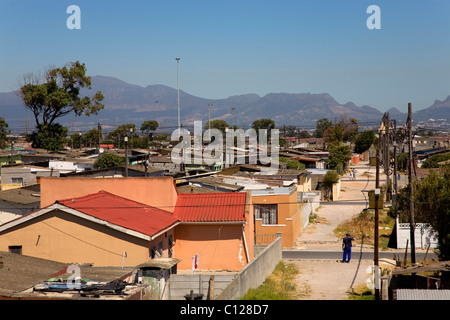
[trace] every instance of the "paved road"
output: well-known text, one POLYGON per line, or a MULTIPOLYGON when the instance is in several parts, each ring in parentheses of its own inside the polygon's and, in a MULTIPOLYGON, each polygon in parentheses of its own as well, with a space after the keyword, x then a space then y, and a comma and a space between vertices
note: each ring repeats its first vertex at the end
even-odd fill
MULTIPOLYGON (((342 259, 342 251, 325 251, 303 250, 283 250, 282 255, 282 259, 297 260, 333 260, 342 259)), ((374 253, 369 251, 363 251, 362 253, 357 249, 352 251, 352 260, 364 259, 365 260, 373 260, 374 256, 374 253)), ((402 259, 404 258, 404 253, 391 251, 379 251, 379 259, 394 259, 394 255, 396 255, 402 259)), ((420 261, 424 259, 426 253, 422 252, 416 252, 416 261, 420 261)), ((437 259, 436 255, 432 252, 428 252, 427 257, 426 255, 427 260, 433 258, 437 259)), ((410 255, 408 251, 407 258, 410 259, 410 255)))

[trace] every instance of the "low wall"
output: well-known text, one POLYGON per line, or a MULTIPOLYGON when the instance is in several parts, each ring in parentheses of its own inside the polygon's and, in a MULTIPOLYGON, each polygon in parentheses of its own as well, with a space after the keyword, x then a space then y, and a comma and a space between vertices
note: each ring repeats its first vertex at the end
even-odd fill
MULTIPOLYGON (((430 248, 437 248, 438 246, 437 234, 436 233, 429 224, 423 223, 416 223, 414 235, 416 248, 426 248, 429 244, 430 248)), ((400 223, 396 222, 396 230, 397 248, 402 249, 406 248, 407 241, 410 247, 410 223, 400 223)))
POLYGON ((282 258, 282 239, 279 234, 276 239, 268 246, 263 250, 260 253, 252 262, 244 267, 221 293, 217 296, 216 300, 235 300, 245 295, 249 289, 256 288, 262 284, 265 280, 273 271, 282 258))
POLYGON ((229 272, 224 274, 223 273, 217 274, 172 274, 170 278, 169 291, 169 300, 185 300, 185 295, 190 294, 190 290, 194 290, 194 294, 203 294, 203 300, 207 300, 211 289, 210 286, 210 279, 213 275, 214 279, 213 295, 215 299, 225 289, 235 276, 236 273, 229 272))

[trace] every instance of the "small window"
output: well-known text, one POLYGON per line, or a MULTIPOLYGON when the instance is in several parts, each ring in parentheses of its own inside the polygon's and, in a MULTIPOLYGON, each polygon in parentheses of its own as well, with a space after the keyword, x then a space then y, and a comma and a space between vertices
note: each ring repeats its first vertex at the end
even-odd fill
POLYGON ((22 246, 9 246, 8 248, 10 253, 21 254, 22 254, 22 246))
POLYGON ((17 178, 11 178, 12 185, 13 184, 23 184, 23 178, 21 177, 17 178))
POLYGON ((262 219, 262 224, 277 224, 277 205, 275 204, 255 204, 254 206, 254 210, 255 218, 258 219, 262 219))

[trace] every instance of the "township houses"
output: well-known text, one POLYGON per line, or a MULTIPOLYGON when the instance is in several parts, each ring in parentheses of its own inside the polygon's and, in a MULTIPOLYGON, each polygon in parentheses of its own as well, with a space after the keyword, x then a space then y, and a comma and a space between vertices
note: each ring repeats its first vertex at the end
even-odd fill
POLYGON ((172 177, 122 178, 64 178, 42 177, 41 182, 41 202, 40 209, 0 225, 0 251, 7 251, 65 263, 85 263, 97 266, 136 266, 154 258, 163 257, 173 257, 181 260, 177 267, 181 270, 190 270, 193 266, 193 257, 198 270, 224 270, 239 271, 254 258, 253 236, 254 232, 253 210, 248 192, 216 193, 178 193, 172 177))

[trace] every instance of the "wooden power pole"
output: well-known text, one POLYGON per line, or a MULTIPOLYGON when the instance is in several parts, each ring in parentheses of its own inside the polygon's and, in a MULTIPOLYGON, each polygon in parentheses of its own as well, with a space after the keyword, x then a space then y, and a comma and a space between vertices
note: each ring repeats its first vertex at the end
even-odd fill
POLYGON ((413 168, 414 164, 413 155, 412 127, 412 107, 411 103, 408 103, 408 116, 407 120, 409 140, 409 164, 408 168, 409 180, 409 187, 410 221, 410 232, 411 254, 411 261, 412 265, 416 265, 415 248, 415 234, 414 211, 413 188, 413 168))

